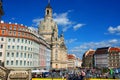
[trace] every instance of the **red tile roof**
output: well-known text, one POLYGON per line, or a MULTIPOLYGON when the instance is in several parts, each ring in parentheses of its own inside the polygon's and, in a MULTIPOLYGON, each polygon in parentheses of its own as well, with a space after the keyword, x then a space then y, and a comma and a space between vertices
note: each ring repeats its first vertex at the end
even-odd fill
POLYGON ((67 55, 68 59, 75 59, 75 56, 73 54, 69 54, 67 55))
POLYGON ((117 48, 113 47, 109 49, 109 52, 115 51, 116 52, 120 52, 120 48, 116 47, 117 48))

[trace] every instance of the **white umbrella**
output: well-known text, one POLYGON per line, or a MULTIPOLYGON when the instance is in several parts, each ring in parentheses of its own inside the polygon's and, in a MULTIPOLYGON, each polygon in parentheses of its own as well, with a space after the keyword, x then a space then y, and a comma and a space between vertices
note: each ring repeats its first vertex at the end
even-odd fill
POLYGON ((40 70, 32 70, 32 73, 36 73, 40 72, 40 70))

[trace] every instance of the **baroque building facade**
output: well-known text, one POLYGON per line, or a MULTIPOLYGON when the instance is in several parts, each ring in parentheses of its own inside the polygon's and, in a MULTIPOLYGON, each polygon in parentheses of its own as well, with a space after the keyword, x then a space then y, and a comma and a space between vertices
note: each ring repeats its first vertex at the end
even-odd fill
POLYGON ((49 44, 45 41, 43 37, 38 34, 38 32, 26 26, 15 23, 16 24, 8 23, 4 23, 4 21, 1 21, 0 24, 0 66, 7 68, 9 70, 10 70, 8 77, 11 78, 10 80, 13 78, 16 78, 21 77, 23 76, 19 76, 24 74, 24 78, 28 78, 30 75, 30 71, 33 69, 45 69, 50 70, 51 54, 51 49, 49 44), (17 75, 18 74, 20 75, 17 75))
POLYGON ((52 51, 51 49, 51 68, 54 69, 67 69, 67 49, 64 42, 64 39, 63 32, 59 37, 58 32, 58 27, 56 22, 54 20, 53 22, 52 13, 52 7, 50 5, 50 3, 49 3, 46 8, 45 11, 45 15, 44 20, 41 21, 39 25, 39 29, 38 31, 40 35, 44 37, 44 39, 48 42, 51 47, 52 51))
POLYGON ((104 48, 99 48, 95 51, 94 58, 94 63, 95 67, 102 68, 106 67, 113 68, 119 68, 120 66, 120 47, 102 47, 104 48))

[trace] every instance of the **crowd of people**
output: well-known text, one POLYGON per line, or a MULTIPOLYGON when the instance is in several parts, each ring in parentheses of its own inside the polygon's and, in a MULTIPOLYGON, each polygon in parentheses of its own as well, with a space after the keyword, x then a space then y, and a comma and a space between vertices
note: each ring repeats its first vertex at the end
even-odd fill
POLYGON ((120 80, 120 73, 118 72, 114 72, 108 71, 107 73, 103 73, 102 70, 92 69, 77 69, 79 70, 75 70, 69 71, 71 70, 65 71, 52 71, 47 74, 47 77, 46 74, 42 73, 41 75, 40 73, 40 76, 37 74, 33 77, 41 77, 46 78, 46 77, 49 78, 63 78, 67 80, 84 80, 86 78, 107 78, 118 79, 119 78, 120 80))

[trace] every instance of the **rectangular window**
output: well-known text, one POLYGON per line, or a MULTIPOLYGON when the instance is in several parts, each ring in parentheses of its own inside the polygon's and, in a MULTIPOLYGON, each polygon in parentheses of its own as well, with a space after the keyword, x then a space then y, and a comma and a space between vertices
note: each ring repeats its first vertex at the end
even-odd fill
POLYGON ((13 61, 11 61, 11 65, 13 65, 13 61))
POLYGON ((14 47, 16 46, 12 46, 12 49, 16 48, 14 47))
POLYGON ((16 56, 17 57, 19 57, 19 53, 17 51, 16 56))
POLYGON ((15 42, 15 39, 13 39, 13 42, 15 42))
POLYGON ((24 36, 24 33, 22 33, 22 36, 24 36))
POLYGON ((26 65, 26 61, 24 61, 24 67, 26 65))
POLYGON ((6 29, 6 26, 4 26, 3 29, 6 29))
POLYGON ((8 49, 10 49, 10 45, 8 45, 8 49))
POLYGON ((17 42, 20 42, 20 39, 18 37, 17 42))
POLYGON ((2 30, 2 34, 5 34, 4 30, 2 30))
POLYGON ((19 31, 22 29, 19 27, 18 30, 19 31))
POLYGON ((9 31, 9 35, 12 35, 12 31, 9 31))
POLYGON ((27 61, 27 65, 29 66, 29 61, 27 61))
POLYGON ((22 39, 22 44, 24 41, 24 39, 22 39))
POLYGON ((0 58, 2 56, 2 52, 0 52, 0 58))
POLYGON ((9 65, 9 61, 7 60, 6 64, 9 65))
POLYGON ((14 26, 14 30, 16 30, 16 26, 14 26))
POLYGON ((28 53, 28 57, 29 59, 29 55, 28 53))
POLYGON ((26 53, 24 53, 24 58, 26 58, 26 53))
POLYGON ((10 26, 10 30, 12 30, 12 26, 10 26))
POLYGON ((21 50, 23 50, 23 46, 21 46, 21 50))
POLYGON ((23 57, 23 53, 21 53, 21 59, 23 57))
POLYGON ((31 53, 31 57, 32 59, 32 55, 31 53))
POLYGON ((18 36, 20 36, 20 32, 18 32, 18 36))
POLYGON ((1 50, 3 48, 3 44, 1 44, 0 46, 1 50))
POLYGON ((14 35, 16 35, 16 32, 14 30, 14 35))
POLYGON ((27 50, 27 47, 25 45, 25 50, 27 50))
POLYGON ((2 64, 2 60, 0 60, 0 67, 2 64))
POLYGON ((30 50, 29 46, 28 49, 29 50, 30 50))
POLYGON ((1 41, 4 41, 4 38, 1 38, 1 41))
POLYGON ((26 34, 26 38, 28 36, 27 32, 26 34))
POLYGON ((17 45, 17 49, 19 49, 19 45, 17 45))
POLYGON ((12 57, 14 57, 14 53, 12 53, 12 57))
POLYGON ((30 45, 30 40, 29 43, 30 45))
POLYGON ((11 56, 10 55, 9 51, 8 53, 7 51, 7 57, 11 56))
POLYGON ((18 65, 18 60, 16 60, 16 65, 18 65))
POLYGON ((12 40, 9 38, 8 41, 9 42, 12 40))
POLYGON ((22 60, 20 60, 20 65, 22 65, 22 60))
POLYGON ((25 43, 27 43, 27 40, 25 40, 25 43))

